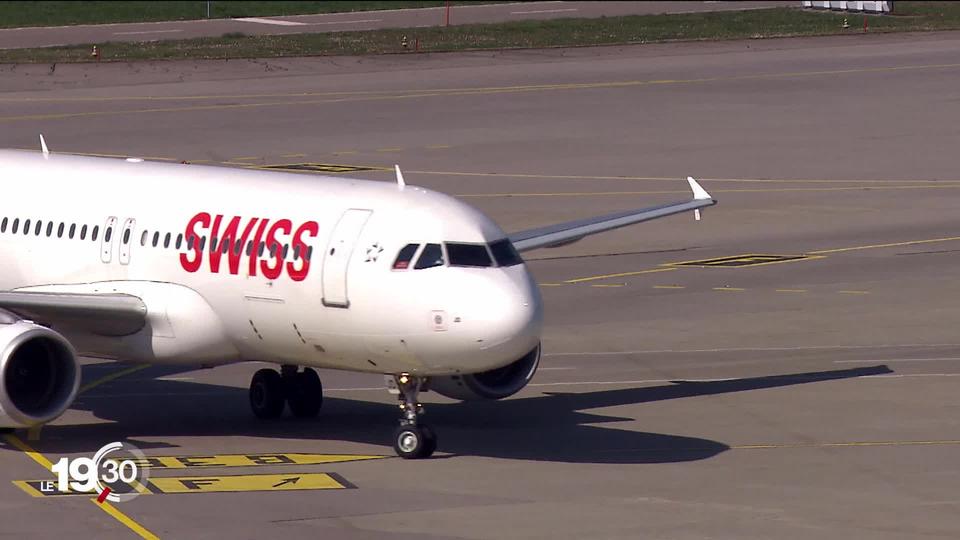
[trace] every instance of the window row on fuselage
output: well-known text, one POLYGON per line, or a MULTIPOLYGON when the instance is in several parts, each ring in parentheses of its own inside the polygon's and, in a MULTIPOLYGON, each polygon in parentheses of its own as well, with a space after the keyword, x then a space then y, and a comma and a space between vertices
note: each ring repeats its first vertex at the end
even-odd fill
MULTIPOLYGON (((50 237, 74 240, 88 240, 95 242, 99 239, 101 226, 51 221, 39 219, 26 219, 3 217, 0 221, 0 234, 20 234, 25 236, 50 237)), ((201 251, 207 248, 207 237, 190 236, 185 238, 181 232, 174 237, 170 232, 162 233, 158 231, 153 232, 152 239, 149 231, 143 230, 140 241, 142 247, 149 247, 181 250, 185 245, 188 250, 193 250, 198 244, 201 251)), ((245 250, 243 241, 228 239, 219 241, 215 236, 210 239, 209 248, 212 253, 220 249, 224 255, 232 248, 237 256, 244 250, 247 256, 251 256, 255 248, 255 241, 247 240, 245 250)), ((291 254, 290 245, 277 242, 270 245, 261 240, 256 246, 257 256, 262 257, 268 252, 271 258, 278 256, 282 259, 287 259, 291 254)), ((311 260, 313 251, 312 245, 303 251, 299 245, 292 250, 293 260, 303 259, 311 260)), ((113 227, 106 227, 103 240, 108 243, 112 241, 113 227)), ((128 229, 123 232, 122 245, 130 244, 132 231, 128 229)))
MULTIPOLYGON (((64 222, 46 221, 39 219, 34 220, 3 217, 0 221, 0 233, 19 234, 52 237, 85 240, 87 239, 88 231, 90 241, 98 241, 100 227, 97 225, 90 227, 84 223, 79 226, 75 223, 68 224, 64 222)), ((109 235, 106 240, 110 240, 109 235)))
MULTIPOLYGON (((152 236, 149 230, 143 230, 141 234, 140 243, 142 247, 149 247, 182 250, 185 246, 188 251, 197 248, 201 251, 208 249, 212 254, 218 250, 225 254, 233 250, 234 254, 239 255, 243 252, 248 256, 252 256, 255 249, 258 257, 263 257, 267 252, 271 258, 278 256, 282 259, 287 259, 291 254, 290 245, 277 242, 270 244, 264 241, 256 243, 252 240, 244 241, 240 239, 219 239, 214 235, 207 246, 207 237, 190 235, 185 237, 183 233, 179 233, 174 237, 172 233, 168 232, 153 231, 152 236)), ((301 251, 301 246, 296 246, 292 251, 293 260, 303 259, 308 260, 312 259, 313 246, 301 251)), ((127 242, 126 233, 123 242, 127 242)))

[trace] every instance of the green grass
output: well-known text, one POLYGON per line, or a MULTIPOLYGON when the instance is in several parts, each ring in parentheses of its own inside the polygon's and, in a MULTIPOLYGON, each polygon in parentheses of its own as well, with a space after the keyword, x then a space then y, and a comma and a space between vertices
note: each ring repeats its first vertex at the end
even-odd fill
MULTIPOLYGON (((0 27, 54 26, 127 22, 143 22, 200 19, 206 18, 207 1, 203 0, 183 1, 0 1, 0 27)), ((445 1, 210 1, 210 18, 219 18, 292 15, 443 6, 445 1)), ((478 3, 460 1, 451 4, 478 3)))
MULTIPOLYGON (((418 39, 421 51, 436 51, 642 43, 684 40, 699 40, 854 34, 862 32, 863 15, 782 8, 752 11, 617 17, 594 19, 563 19, 462 26, 269 36, 241 36, 141 43, 99 43, 103 61, 203 58, 258 58, 298 56, 394 53, 412 52, 418 39), (408 49, 401 46, 402 36, 408 36, 408 49), (845 17, 850 21, 850 28, 842 29, 842 22, 845 17)), ((868 16, 870 32, 917 31, 960 29, 960 3, 918 2, 897 2, 897 16, 868 16)), ((0 62, 67 62, 90 61, 90 44, 77 46, 0 51, 0 62)))

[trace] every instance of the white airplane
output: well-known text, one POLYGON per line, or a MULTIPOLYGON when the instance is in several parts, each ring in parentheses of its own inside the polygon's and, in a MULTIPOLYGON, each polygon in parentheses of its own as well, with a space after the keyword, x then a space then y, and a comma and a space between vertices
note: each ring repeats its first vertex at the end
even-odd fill
POLYGON ((248 396, 254 414, 263 419, 280 417, 286 405, 296 417, 316 416, 322 403, 322 385, 314 367, 384 374, 399 398, 402 418, 393 438, 394 449, 403 458, 429 457, 436 448, 436 434, 417 418, 422 412, 417 393, 429 389, 454 399, 502 399, 519 391, 531 380, 539 364, 543 308, 538 288, 518 252, 567 244, 586 236, 685 211, 698 211, 717 202, 691 177, 692 200, 553 225, 508 235, 480 211, 450 196, 406 184, 398 167, 395 183, 205 166, 51 154, 40 136, 42 152, 0 151, 5 201, 0 222, 0 429, 29 427, 56 419, 72 404, 80 384, 79 356, 161 364, 208 365, 261 360, 281 365, 279 370, 261 369, 253 375, 248 396))

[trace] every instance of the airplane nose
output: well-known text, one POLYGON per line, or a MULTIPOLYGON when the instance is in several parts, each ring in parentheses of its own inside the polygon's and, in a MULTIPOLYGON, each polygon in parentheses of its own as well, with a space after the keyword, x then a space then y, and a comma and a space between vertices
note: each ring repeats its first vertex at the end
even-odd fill
POLYGON ((482 350, 497 349, 505 356, 513 359, 528 352, 539 342, 543 323, 543 307, 538 287, 524 266, 502 268, 500 277, 482 299, 484 310, 487 314, 481 345, 482 350))

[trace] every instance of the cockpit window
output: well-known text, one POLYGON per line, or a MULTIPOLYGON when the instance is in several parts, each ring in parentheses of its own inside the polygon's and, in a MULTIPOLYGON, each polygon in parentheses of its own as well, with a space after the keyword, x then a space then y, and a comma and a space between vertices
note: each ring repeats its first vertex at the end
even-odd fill
POLYGON ((415 269, 424 269, 439 266, 443 266, 444 262, 442 250, 440 244, 426 244, 426 245, 416 263, 415 269))
POLYGON ((447 253, 450 266, 483 267, 489 267, 493 266, 493 262, 489 253, 485 245, 481 244, 446 243, 447 253))
POLYGON ((392 268, 395 270, 403 270, 408 269, 411 261, 420 245, 411 243, 406 245, 400 250, 392 268))
POLYGON ((523 260, 512 244, 507 238, 490 244, 490 249, 498 265, 501 267, 523 264, 523 260))

